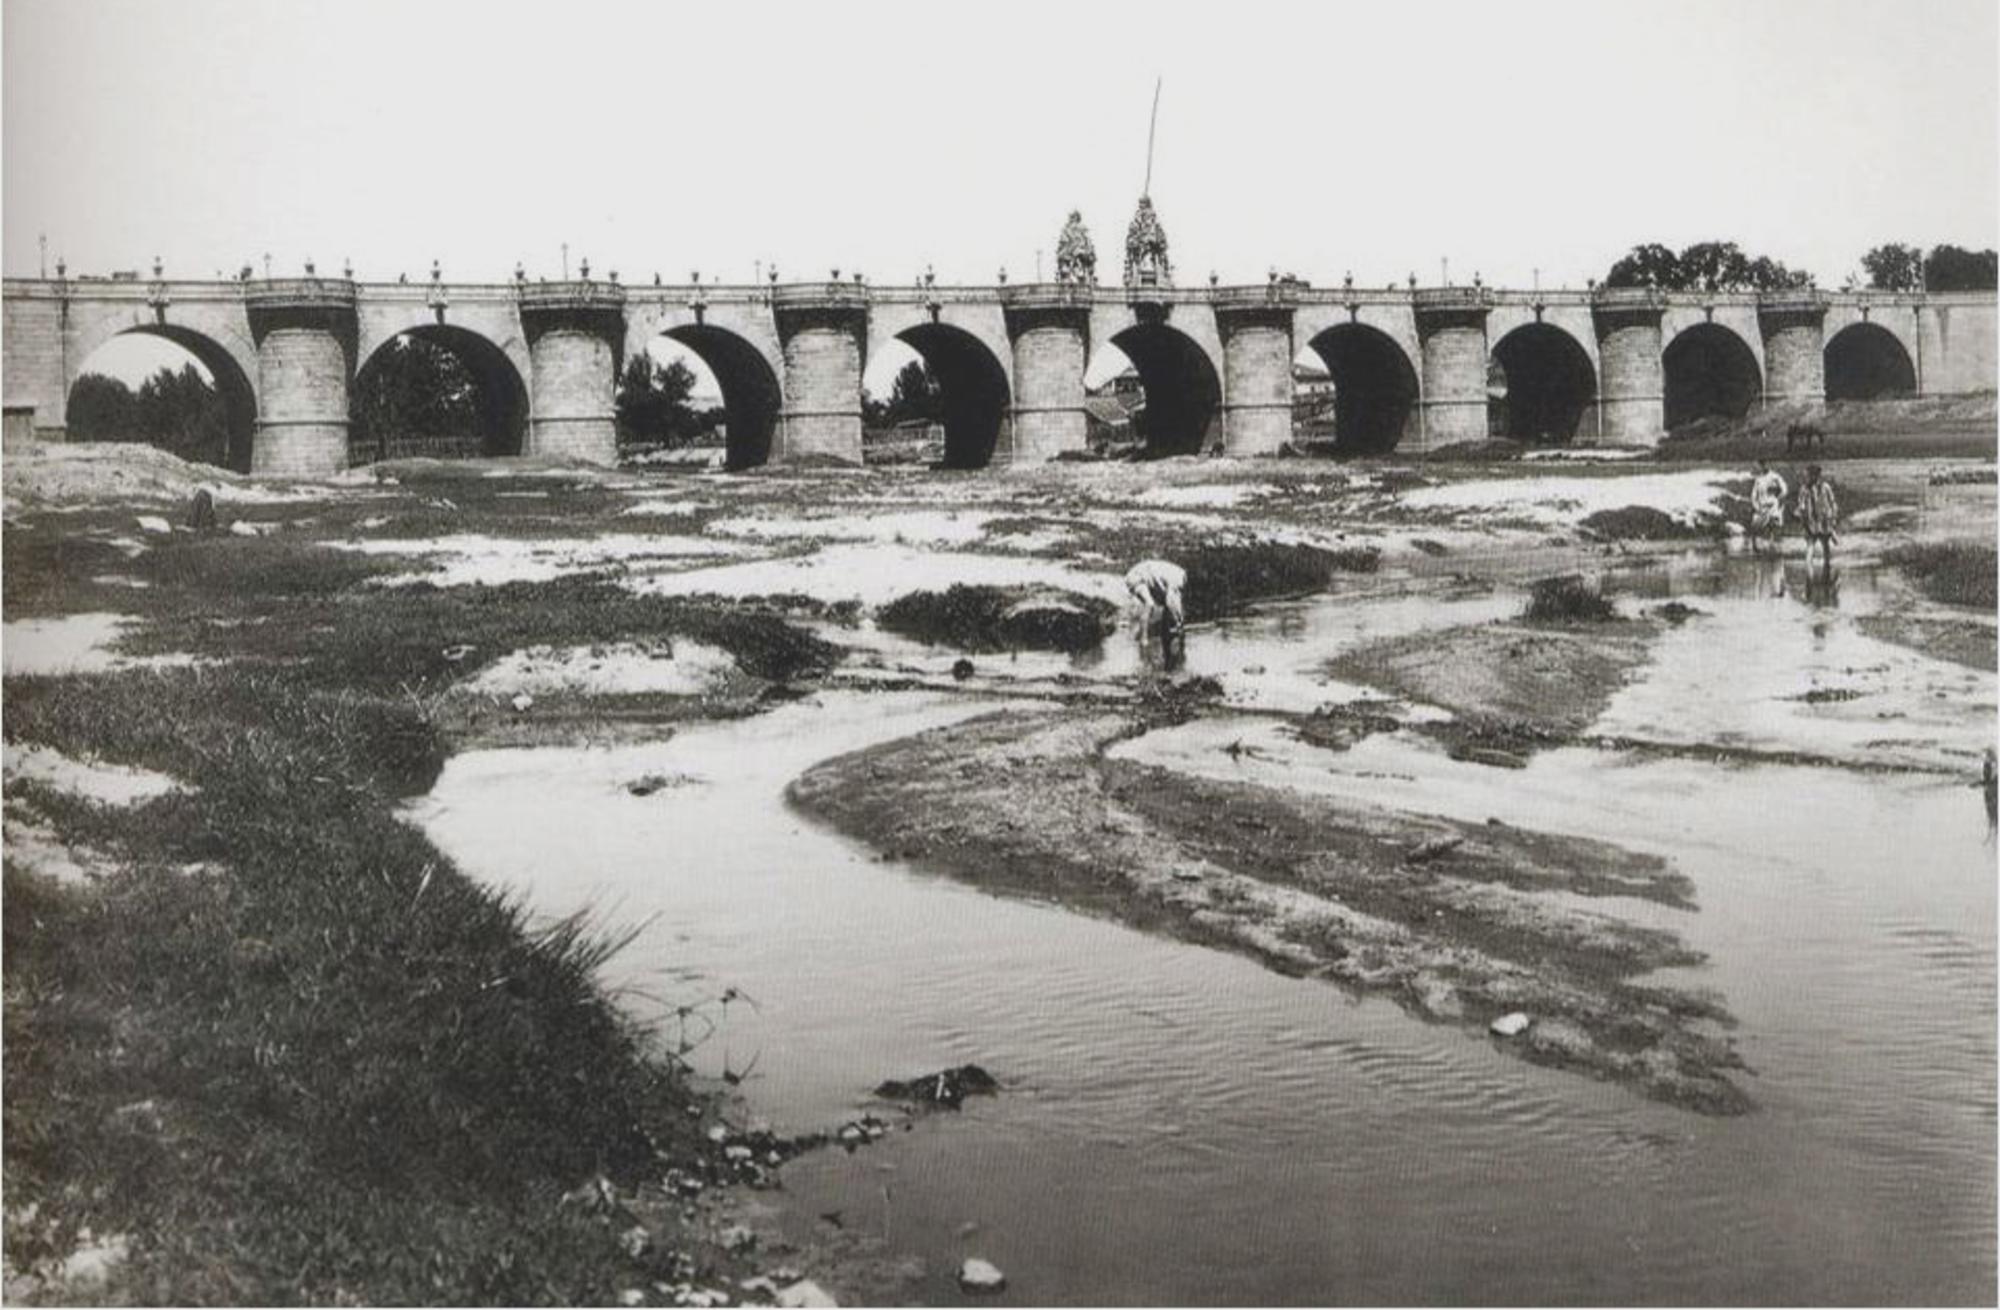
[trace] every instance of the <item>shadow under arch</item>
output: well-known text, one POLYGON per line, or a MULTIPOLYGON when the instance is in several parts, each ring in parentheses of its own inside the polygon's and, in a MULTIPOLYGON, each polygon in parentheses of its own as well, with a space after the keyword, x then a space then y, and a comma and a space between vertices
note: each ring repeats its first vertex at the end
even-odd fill
POLYGON ((143 324, 120 331, 102 343, 86 358, 65 398, 65 414, 82 378, 93 373, 89 362, 111 341, 130 336, 146 336, 168 341, 194 357, 207 372, 222 404, 227 435, 221 465, 237 473, 250 473, 257 422, 257 403, 254 385, 228 349, 209 336, 187 328, 169 324, 143 324))
POLYGON ((1740 418, 1749 413, 1762 393, 1762 375, 1755 354, 1737 333, 1716 323, 1700 323, 1684 329, 1666 345, 1662 357, 1665 426, 1670 430, 1705 417, 1740 418))
POLYGON ((1134 418, 1148 458, 1198 453, 1220 443, 1221 385, 1207 353, 1189 336, 1162 320, 1142 321, 1115 334, 1108 340, 1134 365, 1144 396, 1144 410, 1134 418))
MULTIPOLYGON (((473 383, 474 426, 481 456, 514 456, 524 452, 529 416, 528 387, 514 363, 494 341, 475 331, 452 324, 425 324, 405 330, 382 341, 356 369, 350 420, 350 463, 359 463, 422 451, 400 451, 394 443, 409 440, 410 434, 370 430, 366 399, 381 382, 383 363, 391 349, 403 349, 402 342, 417 341, 449 353, 465 370, 473 383)), ((417 434, 430 438, 439 434, 417 434)))
POLYGON ((1873 400, 1884 396, 1909 395, 1916 391, 1915 369, 1909 354, 1895 334, 1875 323, 1857 322, 1839 330, 1824 346, 1824 375, 1827 400, 1873 400))
POLYGON ((704 324, 688 324, 664 329, 660 334, 692 350, 710 370, 722 395, 726 430, 725 468, 736 470, 758 467, 768 462, 783 399, 779 379, 762 353, 748 340, 726 329, 704 324))
POLYGON ((1419 387, 1417 370, 1402 347, 1388 334, 1365 324, 1351 322, 1336 325, 1316 335, 1307 344, 1323 363, 1333 384, 1334 452, 1337 456, 1361 456, 1388 453, 1416 428, 1419 387))
POLYGON ((919 354, 937 382, 944 438, 943 467, 964 469, 988 466, 1000 445, 1009 420, 1011 394, 1004 367, 987 346, 970 332, 944 323, 924 323, 897 333, 897 338, 919 354))
POLYGON ((1489 434, 1540 444, 1565 444, 1574 440, 1597 400, 1597 375, 1586 350, 1571 334, 1548 323, 1525 323, 1504 335, 1492 348, 1491 357, 1506 377, 1506 398, 1489 400, 1489 434))

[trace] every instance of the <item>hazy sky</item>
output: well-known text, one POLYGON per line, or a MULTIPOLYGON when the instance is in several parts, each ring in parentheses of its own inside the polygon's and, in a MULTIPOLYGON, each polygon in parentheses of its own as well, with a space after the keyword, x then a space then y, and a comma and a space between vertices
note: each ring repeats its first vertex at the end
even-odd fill
POLYGON ((436 255, 450 278, 504 280, 519 258, 534 275, 558 271, 561 244, 628 279, 752 276, 753 261, 775 259, 786 277, 859 269, 878 281, 908 281, 930 261, 945 281, 1032 276, 1072 206, 1083 209, 1111 279, 1142 174, 1154 74, 1165 76, 1153 190, 1183 280, 1258 280, 1272 264, 1320 283, 1434 279, 1445 255, 1456 279, 1581 284, 1634 242, 1734 239, 1837 284, 1867 247, 1885 240, 1993 245, 1996 225, 1996 23, 1992 0, 1740 0, 1730 3, 1083 4, 748 4, 253 3, 246 0, 4 0, 4 261, 8 274, 35 273, 38 233, 79 272, 144 267, 158 253, 171 274, 205 276, 271 255, 281 273, 311 254, 326 271, 351 257, 361 277, 423 276, 436 255))

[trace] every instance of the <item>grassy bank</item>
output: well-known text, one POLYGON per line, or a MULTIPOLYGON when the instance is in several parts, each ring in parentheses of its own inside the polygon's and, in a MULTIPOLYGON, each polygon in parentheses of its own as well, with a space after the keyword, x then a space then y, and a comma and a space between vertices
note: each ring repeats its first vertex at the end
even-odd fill
MULTIPOLYGON (((154 1303, 610 1303, 628 1289, 683 1281, 725 1258, 681 1228, 677 1203, 627 1209, 565 1203, 564 1194, 600 1175, 633 1197, 670 1167, 713 1172, 712 1106, 598 988, 594 966, 615 946, 581 923, 534 924, 519 905, 466 877, 395 811, 429 787, 450 750, 452 684, 517 647, 687 636, 727 649, 754 685, 813 675, 832 663, 833 648, 773 616, 716 605, 635 597, 596 578, 454 590, 366 586, 384 565, 299 541, 174 536, 117 568, 153 584, 141 590, 93 583, 104 548, 38 528, 7 533, 7 615, 111 607, 138 616, 128 649, 188 652, 227 663, 5 681, 7 740, 169 773, 186 788, 132 807, 105 806, 27 779, 8 784, 9 817, 48 828, 68 847, 102 853, 108 875, 85 884, 61 883, 8 863, 4 893, 7 1254, 10 1269, 47 1271, 80 1246, 118 1234, 128 1252, 109 1285, 43 1288, 44 1295, 154 1303)), ((701 704, 704 715, 748 708, 701 704)))

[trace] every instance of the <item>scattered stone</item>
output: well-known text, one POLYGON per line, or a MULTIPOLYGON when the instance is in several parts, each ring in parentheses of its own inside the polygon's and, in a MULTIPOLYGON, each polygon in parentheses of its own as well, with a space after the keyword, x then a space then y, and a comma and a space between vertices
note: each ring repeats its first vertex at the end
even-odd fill
POLYGON ((721 1232, 720 1241, 725 1250, 735 1253, 747 1250, 756 1244, 757 1239, 754 1233, 743 1225, 732 1225, 721 1232))
POLYGON ((514 696, 510 703, 515 712, 524 713, 534 705, 534 697, 524 692, 514 696))
POLYGON ((1464 836, 1453 834, 1431 838, 1421 842, 1409 851, 1404 860, 1412 864, 1422 864, 1431 862, 1455 850, 1463 844, 1464 836))
POLYGON ((1652 608, 1650 613, 1676 626, 1684 623, 1690 618, 1707 616, 1709 612, 1686 604, 1677 600, 1667 602, 1652 608))
POLYGON ((100 1287, 106 1283, 114 1269, 128 1257, 130 1243, 126 1236, 119 1234, 86 1243, 64 1260, 61 1266, 61 1279, 76 1289, 100 1287))
POLYGON ((974 676, 976 669, 971 659, 961 657, 953 662, 951 673, 955 680, 964 681, 974 676))
POLYGON ((651 1248, 652 1240, 650 1233, 641 1225, 635 1225, 622 1232, 619 1238, 619 1245, 629 1258, 640 1259, 651 1248))
POLYGON ((1527 1014, 1516 1011, 1504 1015, 1492 1021, 1490 1031, 1496 1035, 1510 1038, 1521 1034, 1530 1027, 1531 1021, 1527 1014))
POLYGON ((138 528, 143 532, 151 534, 171 534, 172 526, 164 517, 147 515, 137 517, 136 522, 138 528))
POLYGON ((627 1288, 620 1292, 618 1298, 620 1305, 629 1307, 645 1305, 648 1300, 643 1290, 635 1288, 627 1288))
POLYGON ((958 1275, 960 1288, 971 1295, 994 1294, 1004 1290, 1006 1283, 1005 1275, 995 1266, 977 1257, 964 1260, 958 1275))
POLYGON ((806 1310, 810 1308, 837 1307, 839 1303, 833 1296, 811 1280, 800 1280, 781 1289, 777 1295, 776 1304, 781 1307, 790 1307, 806 1310))
POLYGON ((996 1093, 1000 1087, 988 1072, 974 1064, 967 1064, 906 1081, 890 1080, 884 1082, 875 1089, 875 1095, 883 1099, 914 1101, 920 1103, 957 1108, 967 1095, 996 1093))
POLYGON ((779 1287, 770 1277, 760 1275, 740 1280, 738 1286, 741 1291, 774 1299, 779 1295, 779 1287))
POLYGON ((441 653, 441 657, 446 661, 452 663, 459 663, 476 650, 476 646, 468 644, 458 644, 445 648, 441 653))
POLYGON ((187 526, 196 531, 205 533, 214 531, 217 524, 213 494, 206 488, 197 488, 191 499, 187 526))
POLYGON ((724 1155, 729 1161, 738 1163, 750 1161, 754 1156, 754 1152, 750 1147, 739 1144, 732 1144, 725 1148, 724 1155))

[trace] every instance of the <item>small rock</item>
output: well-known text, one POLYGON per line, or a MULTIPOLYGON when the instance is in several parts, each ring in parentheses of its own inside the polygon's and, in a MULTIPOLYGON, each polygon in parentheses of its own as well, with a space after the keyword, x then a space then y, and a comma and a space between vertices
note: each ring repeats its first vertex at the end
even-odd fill
POLYGON ((776 1304, 781 1307, 807 1308, 839 1306, 837 1300, 812 1280, 800 1280, 781 1289, 776 1296, 776 1304))
POLYGON ((716 1144, 722 1144, 728 1140, 729 1132, 726 1126, 716 1125, 709 1128, 706 1135, 709 1141, 716 1144))
POLYGON ((76 1287, 96 1287, 104 1284, 115 1267, 124 1261, 129 1253, 129 1239, 123 1235, 114 1235, 87 1244, 73 1252, 61 1265, 61 1278, 76 1287))
POLYGON ((759 1275, 741 1280, 738 1285, 740 1290, 746 1293, 762 1295, 774 1299, 779 1295, 779 1288, 769 1277, 759 1275))
POLYGON ((733 1144, 725 1148, 724 1154, 725 1158, 733 1162, 746 1162, 751 1160, 754 1155, 752 1148, 739 1144, 733 1144))
POLYGON ((647 1298, 643 1290, 635 1288, 628 1288, 621 1291, 618 1296, 620 1306, 640 1306, 646 1304, 647 1298))
POLYGON ((524 713, 533 706, 534 700, 532 696, 524 692, 514 696, 510 702, 513 709, 517 712, 524 713))
POLYGON ((972 660, 965 658, 959 658, 952 664, 951 673, 955 680, 964 681, 974 676, 976 670, 972 660))
POLYGON ((651 1236, 643 1226, 636 1225, 623 1231, 619 1239, 620 1246, 627 1256, 635 1260, 640 1258, 650 1249, 652 1241, 651 1236))
POLYGON ((216 523, 213 494, 206 488, 197 488, 191 500, 188 519, 188 527, 198 532, 210 532, 214 530, 216 523))
POLYGON ((462 662, 467 656, 477 649, 475 646, 467 644, 457 644, 446 648, 441 652, 441 656, 446 662, 457 663, 462 662))
POLYGON ((252 524, 243 520, 235 520, 230 525, 228 530, 231 535, 242 537, 255 537, 260 535, 256 527, 252 524))
POLYGON ((1527 1030, 1531 1023, 1529 1016, 1521 1012, 1511 1012, 1492 1021, 1489 1028, 1493 1034, 1503 1037, 1514 1037, 1527 1030))
POLYGON ((757 1240, 755 1234, 743 1225, 734 1225, 722 1231, 720 1241, 724 1249, 733 1253, 744 1251, 755 1245, 757 1240))
POLYGON ((141 531, 153 534, 171 534, 172 526, 164 517, 148 515, 137 517, 136 524, 141 531))
POLYGON ((968 1258, 963 1263, 958 1275, 960 1288, 970 1294, 993 1294, 1005 1289, 1007 1279, 997 1267, 980 1258, 968 1258))
POLYGON ((1455 834, 1431 838, 1420 843, 1409 851, 1405 857, 1406 862, 1416 864, 1427 863, 1449 853, 1464 843, 1464 837, 1455 834))

